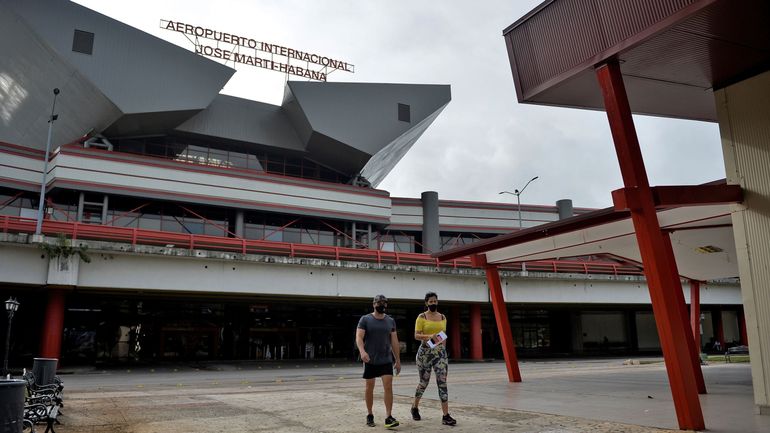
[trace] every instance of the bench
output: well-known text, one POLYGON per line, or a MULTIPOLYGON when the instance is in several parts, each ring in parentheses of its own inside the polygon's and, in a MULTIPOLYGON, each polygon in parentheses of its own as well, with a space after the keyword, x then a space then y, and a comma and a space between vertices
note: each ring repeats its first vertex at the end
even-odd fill
POLYGON ((58 417, 61 413, 60 408, 63 407, 63 384, 59 377, 55 375, 53 384, 40 385, 36 383, 34 373, 25 369, 22 377, 26 382, 26 395, 24 409, 24 422, 25 428, 29 426, 29 432, 35 433, 35 425, 40 424, 46 424, 45 433, 55 433, 54 424, 60 424, 58 417))
POLYGON ((24 407, 24 425, 30 427, 30 431, 34 433, 36 431, 34 425, 46 423, 46 428, 44 433, 55 433, 54 425, 59 423, 57 419, 59 415, 59 407, 49 395, 42 397, 33 397, 28 399, 24 407))
POLYGON ((22 378, 26 383, 27 398, 31 398, 43 396, 51 396, 54 402, 59 406, 63 406, 63 384, 59 376, 54 376, 54 383, 43 385, 37 384, 33 373, 24 369, 22 378))
POLYGON ((748 346, 742 345, 740 346, 729 347, 725 353, 725 362, 731 362, 731 355, 749 355, 749 350, 748 346))

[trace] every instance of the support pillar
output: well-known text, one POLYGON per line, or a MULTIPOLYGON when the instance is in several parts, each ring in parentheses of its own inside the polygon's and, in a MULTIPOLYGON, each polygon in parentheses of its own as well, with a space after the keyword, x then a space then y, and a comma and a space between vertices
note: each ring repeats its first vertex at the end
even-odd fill
POLYGON ((450 311, 449 336, 448 334, 451 357, 455 359, 462 359, 461 346, 460 312, 460 307, 456 306, 452 306, 450 311))
POLYGON ((722 309, 719 308, 712 311, 712 322, 714 327, 715 333, 715 338, 719 343, 723 351, 724 351, 726 347, 724 335, 724 330, 722 309))
POLYGON ((690 288, 691 292, 690 301, 690 319, 693 337, 699 352, 701 347, 700 318, 700 281, 690 280, 690 288))
POLYGON ((756 413, 770 415, 770 329, 770 272, 770 181, 770 139, 770 105, 767 98, 770 93, 770 71, 766 71, 714 91, 727 183, 733 185, 740 185, 746 192, 742 205, 731 213, 748 343, 751 356, 752 384, 756 413))
POLYGON ((521 382, 521 377, 514 343, 511 328, 509 323, 507 310, 503 296, 501 282, 497 266, 486 263, 486 256, 478 255, 476 260, 483 263, 485 270, 493 308, 500 338, 508 376, 510 382, 521 382))
MULTIPOLYGON (((690 316, 690 324, 692 332, 692 342, 688 345, 691 353, 692 361, 699 395, 700 394, 707 394, 704 378, 702 372, 700 354, 701 350, 700 327, 700 282, 696 281, 690 280, 691 295, 690 316)), ((686 306, 683 305, 682 314, 687 315, 686 306)), ((671 254, 673 258, 673 249, 671 254)))
POLYGON ((439 219, 439 204, 438 193, 434 191, 426 191, 421 194, 421 198, 423 215, 422 236, 423 253, 431 254, 440 251, 441 245, 439 219))
POLYGON ((106 224, 108 220, 109 206, 109 196, 104 194, 103 201, 101 215, 101 224, 104 225, 106 224))
POLYGON ((483 360, 482 341, 481 314, 481 306, 478 304, 470 304, 470 358, 473 360, 483 360))
POLYGON ((705 428, 692 357, 693 342, 686 318, 684 299, 673 256, 670 239, 661 231, 626 93, 619 64, 616 60, 597 66, 596 73, 601 89, 624 184, 624 191, 632 219, 648 285, 679 425, 681 429, 701 430, 705 428))
POLYGON ((47 358, 60 358, 63 333, 63 329, 65 305, 65 295, 63 290, 59 289, 49 289, 48 294, 48 301, 43 322, 40 352, 40 357, 47 358))
POLYGON ((244 239, 244 210, 236 210, 235 215, 235 229, 234 231, 237 238, 244 239))
POLYGON ((739 310, 737 314, 738 316, 738 322, 740 337, 740 344, 748 346, 748 339, 746 325, 745 314, 743 310, 739 310))
POLYGON ((85 202, 85 193, 83 192, 79 192, 78 204, 76 220, 77 222, 81 222, 83 221, 83 217, 85 202))

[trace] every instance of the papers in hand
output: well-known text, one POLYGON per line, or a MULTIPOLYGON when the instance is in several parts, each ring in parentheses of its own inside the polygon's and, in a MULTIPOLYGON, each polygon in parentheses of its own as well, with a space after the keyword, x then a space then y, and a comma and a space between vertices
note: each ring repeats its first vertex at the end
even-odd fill
POLYGON ((441 331, 435 335, 429 340, 428 339, 427 343, 430 348, 434 348, 435 347, 443 341, 447 339, 447 335, 442 331, 441 331))

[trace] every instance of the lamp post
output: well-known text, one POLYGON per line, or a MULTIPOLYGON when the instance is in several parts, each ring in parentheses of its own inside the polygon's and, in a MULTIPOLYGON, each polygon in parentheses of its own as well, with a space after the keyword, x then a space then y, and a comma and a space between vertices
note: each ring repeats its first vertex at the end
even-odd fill
POLYGON ((3 368, 3 374, 7 376, 9 372, 8 368, 9 350, 10 346, 11 326, 13 317, 15 313, 19 307, 19 302, 12 297, 5 301, 5 308, 8 314, 8 325, 6 338, 5 345, 5 350, 3 368))
POLYGON ((522 220, 521 207, 520 196, 531 182, 539 178, 539 176, 535 176, 527 182, 521 190, 517 189, 514 189, 514 192, 504 191, 499 192, 499 194, 509 194, 517 196, 518 216, 519 228, 521 229, 523 227, 522 220))
POLYGON ((44 164, 42 177, 40 197, 36 225, 35 235, 38 236, 41 234, 42 226, 43 214, 45 199, 46 182, 49 156, 52 136, 53 122, 58 119, 58 115, 54 113, 57 96, 61 91, 57 88, 53 89, 54 96, 51 113, 48 123, 49 123, 47 139, 44 160, 44 164))

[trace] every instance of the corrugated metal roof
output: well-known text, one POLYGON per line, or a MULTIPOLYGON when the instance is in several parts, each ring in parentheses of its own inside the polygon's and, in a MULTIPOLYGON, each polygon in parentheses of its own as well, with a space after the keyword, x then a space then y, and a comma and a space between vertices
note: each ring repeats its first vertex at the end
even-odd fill
POLYGON ((593 74, 594 66, 612 57, 620 59, 633 112, 713 121, 716 117, 712 89, 729 83, 739 78, 766 70, 770 61, 770 2, 759 0, 732 2, 725 0, 595 0, 591 1, 553 0, 544 3, 505 30, 511 65, 520 102, 587 108, 602 108, 593 74))

